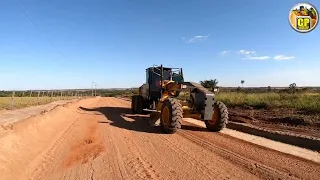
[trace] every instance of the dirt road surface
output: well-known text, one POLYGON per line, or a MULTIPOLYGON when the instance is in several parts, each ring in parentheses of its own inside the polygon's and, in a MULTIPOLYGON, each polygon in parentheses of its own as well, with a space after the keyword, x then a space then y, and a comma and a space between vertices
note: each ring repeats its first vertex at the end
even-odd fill
POLYGON ((111 179, 211 179, 317 179, 320 175, 320 164, 244 141, 225 134, 208 132, 202 127, 185 122, 181 129, 178 133, 169 135, 162 133, 159 127, 149 126, 147 117, 130 114, 130 102, 125 101, 114 98, 96 98, 82 100, 71 105, 58 107, 51 111, 17 123, 10 129, 0 129, 0 180, 25 180, 51 180, 66 179, 70 180, 111 179))

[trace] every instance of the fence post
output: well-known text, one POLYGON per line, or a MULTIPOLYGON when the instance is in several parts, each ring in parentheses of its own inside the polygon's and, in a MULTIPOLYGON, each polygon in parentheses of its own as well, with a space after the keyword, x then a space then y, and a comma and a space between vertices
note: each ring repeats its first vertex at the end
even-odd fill
POLYGON ((37 99, 37 103, 39 106, 39 101, 40 91, 38 91, 37 99))
POLYGON ((14 106, 14 101, 15 91, 13 91, 11 99, 10 108, 12 110, 14 106))
MULTIPOLYGON (((48 90, 47 92, 47 96, 50 97, 49 92, 48 90)), ((46 104, 48 102, 48 98, 44 98, 46 99, 46 104)))
POLYGON ((62 99, 62 92, 61 90, 60 99, 61 101, 62 99))
POLYGON ((30 97, 32 97, 32 90, 30 90, 30 97))
POLYGON ((51 93, 51 103, 53 100, 53 90, 51 93))

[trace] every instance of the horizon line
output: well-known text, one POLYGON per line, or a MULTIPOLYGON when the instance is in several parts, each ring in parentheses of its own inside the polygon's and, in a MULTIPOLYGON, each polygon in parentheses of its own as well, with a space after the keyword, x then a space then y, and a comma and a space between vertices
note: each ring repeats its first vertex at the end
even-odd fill
MULTIPOLYGON (((0 91, 4 92, 9 91, 13 91, 17 92, 22 91, 87 91, 92 90, 92 88, 78 88, 72 89, 67 88, 65 89, 24 89, 20 90, 14 89, 9 89, 5 90, 5 89, 0 90, 0 91)), ((217 88, 229 88, 231 89, 236 88, 251 89, 249 88, 253 89, 268 88, 269 86, 254 86, 250 87, 232 86, 217 86, 217 88)), ((137 89, 140 87, 130 87, 132 88, 126 87, 128 88, 93 88, 94 91, 95 90, 124 90, 137 89)), ((320 88, 320 86, 297 86, 297 88, 320 88)), ((289 86, 270 86, 272 88, 281 89, 285 88, 289 88, 289 86)))

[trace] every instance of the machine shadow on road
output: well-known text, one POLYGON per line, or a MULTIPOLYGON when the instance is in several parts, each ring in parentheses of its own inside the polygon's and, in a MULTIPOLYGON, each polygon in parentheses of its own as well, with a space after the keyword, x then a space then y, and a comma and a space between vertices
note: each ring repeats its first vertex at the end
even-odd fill
MULTIPOLYGON (((122 107, 107 107, 89 108, 81 107, 80 105, 79 110, 90 112, 98 112, 104 115, 111 122, 105 121, 98 121, 98 123, 108 123, 113 126, 120 128, 129 130, 134 131, 150 133, 163 134, 163 133, 160 126, 151 126, 149 123, 150 118, 149 115, 140 115, 132 114, 130 108, 122 107), (134 121, 129 121, 124 118, 129 118, 133 120, 134 121)), ((208 131, 206 130, 208 129, 196 126, 183 125, 182 124, 181 129, 193 131, 208 131)))

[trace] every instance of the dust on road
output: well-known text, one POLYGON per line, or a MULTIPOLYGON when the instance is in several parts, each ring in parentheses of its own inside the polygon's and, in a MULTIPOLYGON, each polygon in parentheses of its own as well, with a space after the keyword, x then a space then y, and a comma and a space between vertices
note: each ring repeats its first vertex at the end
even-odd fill
POLYGON ((65 107, 59 107, 48 113, 36 116, 24 121, 15 124, 12 129, 0 130, 0 177, 5 180, 24 179, 124 179, 279 179, 316 179, 320 177, 319 164, 252 144, 220 133, 207 132, 202 128, 185 123, 180 131, 175 134, 162 134, 160 127, 152 127, 148 125, 148 119, 144 116, 130 114, 130 103, 116 98, 95 98, 83 100, 65 107))

